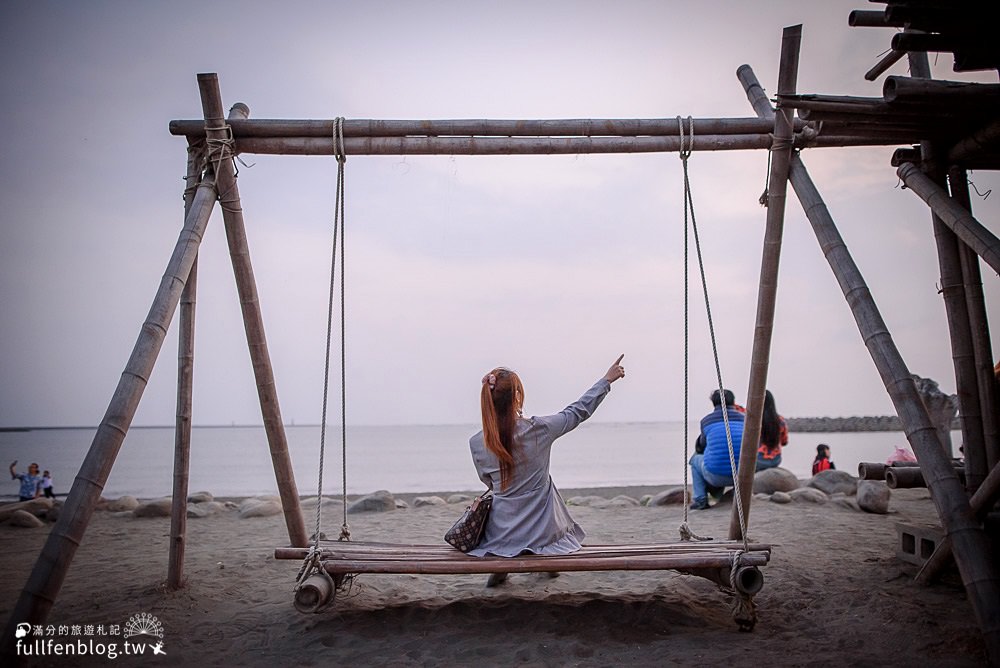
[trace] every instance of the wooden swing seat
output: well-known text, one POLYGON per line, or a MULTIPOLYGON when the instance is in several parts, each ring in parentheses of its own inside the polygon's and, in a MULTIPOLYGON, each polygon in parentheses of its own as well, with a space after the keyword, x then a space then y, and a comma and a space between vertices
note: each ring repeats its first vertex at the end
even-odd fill
MULTIPOLYGON (((700 571, 729 570, 733 564, 734 555, 741 551, 740 566, 759 567, 769 563, 771 545, 751 544, 749 551, 744 551, 743 543, 738 541, 713 541, 652 544, 586 545, 576 552, 564 555, 539 555, 527 554, 516 557, 476 557, 465 554, 447 545, 398 544, 345 541, 322 541, 321 546, 321 563, 330 575, 373 573, 418 574, 470 574, 569 571, 676 570, 702 575, 700 571)), ((310 548, 280 547, 275 550, 275 559, 304 560, 310 548)))
MULTIPOLYGON (((325 574, 314 573, 296 588, 295 607, 301 612, 319 612, 332 604, 337 592, 351 576, 361 574, 469 574, 592 571, 672 570, 705 578, 723 587, 736 589, 736 600, 744 600, 747 604, 734 606, 733 617, 741 630, 751 630, 757 622, 751 599, 763 586, 763 577, 758 568, 770 560, 771 545, 755 544, 747 546, 737 541, 707 541, 652 544, 604 545, 586 545, 576 552, 564 555, 539 555, 527 554, 515 557, 470 556, 447 545, 395 544, 372 542, 322 541, 320 548, 320 565, 325 574)), ((275 550, 275 558, 303 561, 310 552, 310 548, 282 547, 275 550)))

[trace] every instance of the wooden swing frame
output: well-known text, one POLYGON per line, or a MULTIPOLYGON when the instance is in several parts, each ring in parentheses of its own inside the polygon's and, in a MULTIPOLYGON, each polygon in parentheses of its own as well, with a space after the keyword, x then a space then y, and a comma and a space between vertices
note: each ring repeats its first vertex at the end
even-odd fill
MULTIPOLYGON (((787 182, 791 182, 838 281, 924 473, 991 657, 1000 661, 1000 565, 990 560, 988 538, 969 506, 969 491, 962 488, 912 380, 863 279, 797 152, 803 146, 876 146, 924 142, 924 150, 900 149, 893 158, 901 177, 932 208, 960 399, 968 478, 975 485, 997 470, 999 456, 996 384, 985 381, 992 367, 978 259, 1000 272, 1000 240, 971 217, 965 168, 1000 169, 999 123, 984 123, 966 107, 946 125, 935 120, 954 111, 946 82, 929 81, 909 98, 906 113, 895 113, 878 99, 795 95, 801 25, 784 30, 778 80, 779 111, 774 111, 748 65, 737 72, 758 117, 747 119, 695 119, 696 150, 771 149, 768 200, 746 418, 738 473, 747 514, 768 369, 787 182), (943 189, 944 177, 935 167, 944 163, 952 195, 943 189)), ((13 609, 5 636, 8 651, 16 623, 44 624, 61 587, 136 410, 174 314, 180 304, 177 429, 168 585, 174 589, 183 585, 188 450, 190 445, 194 307, 198 249, 216 200, 221 204, 269 446, 291 546, 277 551, 298 560, 309 543, 290 462, 250 260, 232 157, 240 153, 333 154, 332 121, 249 120, 249 108, 238 102, 225 118, 216 74, 198 75, 205 121, 173 121, 170 132, 188 137, 189 153, 185 195, 185 222, 130 358, 64 506, 13 609)), ((682 144, 672 120, 642 119, 563 121, 347 121, 344 130, 347 154, 531 154, 677 151, 682 144)), ((669 568, 704 575, 733 554, 722 542, 712 546, 712 565, 701 566, 691 553, 667 556, 668 546, 653 545, 644 556, 623 553, 638 546, 611 546, 607 554, 590 548, 578 557, 525 557, 499 562, 456 554, 441 558, 439 545, 428 551, 398 546, 377 558, 374 544, 352 543, 368 555, 353 561, 343 547, 324 546, 324 570, 338 577, 349 572, 434 568, 466 572, 669 568)), ((896 0, 883 12, 852 12, 851 25, 893 26, 946 35, 928 19, 919 25, 895 21, 893 11, 909 3, 896 0)), ((893 51, 865 76, 875 79, 904 54, 916 65, 928 47, 900 39, 893 51)), ((969 38, 944 51, 964 48, 992 68, 998 67, 985 41, 969 38)), ((767 561, 769 547, 757 546, 742 559, 767 561)), ((736 518, 736 502, 728 538, 744 539, 736 518)), ((973 84, 964 99, 996 93, 973 84)), ((921 4, 905 8, 920 17, 921 4)), ((982 500, 987 508, 998 499, 982 500)))

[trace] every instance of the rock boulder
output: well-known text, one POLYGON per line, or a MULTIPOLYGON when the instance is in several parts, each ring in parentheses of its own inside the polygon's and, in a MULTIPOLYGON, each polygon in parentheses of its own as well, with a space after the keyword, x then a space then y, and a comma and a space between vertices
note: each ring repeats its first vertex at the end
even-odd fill
POLYGON ((133 516, 139 518, 145 518, 168 517, 171 515, 172 500, 169 498, 162 498, 138 504, 132 511, 133 516))
POLYGON ((18 509, 11 513, 7 520, 9 526, 24 528, 36 528, 44 526, 44 522, 33 514, 25 510, 18 509))
POLYGON ((811 479, 806 486, 817 489, 829 495, 840 493, 851 495, 856 493, 858 479, 847 472, 833 469, 829 469, 820 472, 811 479))
POLYGON ((347 509, 347 513, 368 512, 382 512, 395 510, 396 506, 395 499, 391 493, 385 490, 380 490, 374 493, 364 496, 348 504, 347 509))
POLYGON ((754 477, 753 487, 752 492, 758 493, 772 494, 779 491, 784 492, 789 492, 800 487, 800 483, 794 474, 790 471, 779 466, 757 472, 754 477))
POLYGON ((885 483, 881 481, 860 480, 858 484, 857 489, 857 503, 860 508, 867 512, 881 514, 887 514, 888 510, 891 491, 885 483))

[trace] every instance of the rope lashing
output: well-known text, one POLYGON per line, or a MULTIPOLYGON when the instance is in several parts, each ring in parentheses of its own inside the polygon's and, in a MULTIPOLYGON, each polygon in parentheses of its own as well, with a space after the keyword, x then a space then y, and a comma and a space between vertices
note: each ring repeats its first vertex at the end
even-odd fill
MULTIPOLYGON (((234 140, 231 126, 227 124, 220 127, 206 128, 206 134, 219 131, 224 132, 226 136, 217 138, 206 137, 206 150, 205 164, 212 169, 217 176, 219 174, 221 165, 227 160, 233 161, 234 186, 236 177, 238 177, 238 169, 235 162, 234 140)), ((238 205, 239 200, 234 187, 224 192, 217 192, 217 198, 223 210, 233 213, 243 211, 238 205)), ((218 179, 216 179, 216 187, 218 187, 218 179)))
POLYGON ((183 201, 187 201, 195 192, 199 188, 206 161, 206 146, 204 142, 189 143, 187 150, 190 157, 189 162, 198 166, 197 173, 189 174, 184 177, 185 184, 185 188, 182 194, 183 201))
POLYGON ((765 174, 765 182, 763 191, 758 201, 761 206, 768 207, 769 197, 769 182, 772 160, 772 153, 770 148, 767 155, 767 166, 765 174))
MULTIPOLYGON (((731 430, 728 417, 728 410, 725 404, 725 392, 723 384, 705 271, 689 178, 688 159, 693 148, 694 138, 693 120, 689 117, 689 140, 686 150, 684 144, 685 133, 682 119, 678 116, 681 137, 680 148, 680 158, 682 162, 684 182, 685 265, 685 429, 687 425, 689 384, 688 371, 689 364, 688 341, 689 321, 687 276, 688 264, 687 224, 689 214, 704 297, 717 381, 723 408, 722 412, 731 468, 733 472, 734 492, 743 538, 744 549, 749 550, 746 523, 735 459, 731 430)), ((684 484, 685 488, 684 518, 680 535, 685 539, 685 534, 694 535, 687 526, 688 520, 687 464, 688 456, 688 442, 685 434, 684 442, 685 474, 684 484)))

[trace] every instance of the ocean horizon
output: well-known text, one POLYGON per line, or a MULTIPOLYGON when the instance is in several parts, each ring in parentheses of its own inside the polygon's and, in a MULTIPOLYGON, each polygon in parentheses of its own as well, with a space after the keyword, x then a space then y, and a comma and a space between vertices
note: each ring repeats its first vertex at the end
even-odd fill
MULTIPOLYGON (((409 493, 478 490, 483 485, 475 475, 467 439, 480 428, 477 424, 442 425, 347 426, 347 495, 360 495, 383 489, 396 493, 409 493)), ((699 423, 663 422, 591 422, 586 423, 557 441, 552 454, 551 475, 560 489, 680 485, 685 476, 684 442, 692 449, 699 423)), ((193 426, 189 491, 207 490, 217 496, 251 496, 277 493, 266 435, 262 426, 193 426)), ((125 438, 102 495, 109 497, 132 495, 142 499, 171 495, 174 451, 174 427, 134 425, 125 438)), ((68 492, 96 433, 96 427, 42 427, 0 430, 0 445, 9 462, 17 459, 19 472, 33 462, 52 473, 56 494, 68 492)), ((802 478, 809 477, 817 443, 829 444, 836 467, 856 475, 859 461, 883 461, 898 447, 909 447, 902 432, 791 432, 789 445, 783 450, 783 466, 802 478)), ((285 430, 299 495, 312 497, 317 493, 320 432, 318 425, 287 425, 285 430)), ((323 494, 342 495, 341 426, 327 426, 323 494)), ((13 480, 7 489, 0 488, 2 498, 16 497, 16 484, 13 480)), ((953 432, 952 443, 960 443, 960 432, 953 432)))

